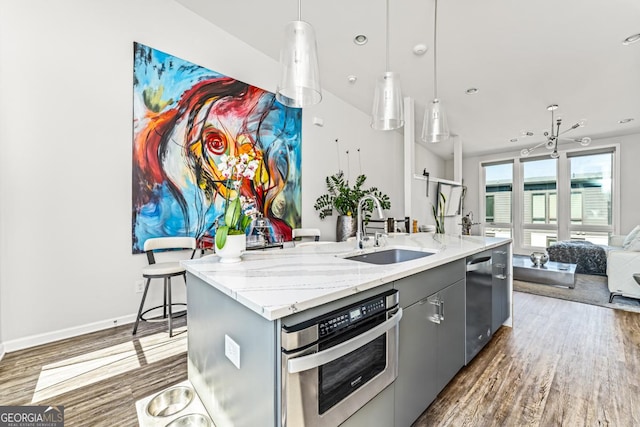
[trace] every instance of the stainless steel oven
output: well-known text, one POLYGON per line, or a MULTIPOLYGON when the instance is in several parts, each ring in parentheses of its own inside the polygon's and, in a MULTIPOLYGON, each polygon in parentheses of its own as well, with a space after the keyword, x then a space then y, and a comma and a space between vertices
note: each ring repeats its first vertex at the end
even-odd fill
POLYGON ((398 327, 403 311, 398 305, 398 290, 389 290, 378 295, 293 326, 283 326, 281 333, 282 353, 282 427, 338 426, 396 379, 398 372, 398 327))

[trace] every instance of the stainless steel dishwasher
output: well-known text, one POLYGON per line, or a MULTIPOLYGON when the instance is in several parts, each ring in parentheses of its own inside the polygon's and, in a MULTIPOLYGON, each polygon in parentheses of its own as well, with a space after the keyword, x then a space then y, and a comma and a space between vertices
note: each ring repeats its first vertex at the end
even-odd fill
POLYGON ((492 334, 491 328, 492 322, 492 251, 488 250, 468 257, 466 259, 466 353, 465 364, 468 364, 478 353, 490 339, 492 334))

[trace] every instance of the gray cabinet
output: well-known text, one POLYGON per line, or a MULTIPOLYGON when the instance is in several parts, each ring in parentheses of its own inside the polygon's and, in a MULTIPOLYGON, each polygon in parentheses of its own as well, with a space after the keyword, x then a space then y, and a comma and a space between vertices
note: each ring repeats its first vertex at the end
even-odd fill
POLYGON ((495 333, 500 326, 508 319, 510 311, 509 286, 509 282, 511 271, 511 258, 509 249, 509 245, 504 245, 497 248, 492 251, 492 257, 493 261, 492 266, 492 333, 495 333))
POLYGON ((438 392, 444 388, 453 377, 454 377, 464 364, 465 354, 465 281, 461 280, 439 292, 439 297, 441 301, 441 320, 437 327, 437 365, 438 392))
POLYGON ((394 285, 400 292, 401 305, 404 305, 404 314, 400 323, 399 352, 399 374, 395 384, 395 427, 410 426, 436 397, 439 393, 464 364, 465 348, 465 301, 464 262, 455 262, 396 281, 394 285))
POLYGON ((395 426, 409 426, 435 398, 438 392, 437 385, 439 381, 436 376, 437 351, 436 347, 437 333, 437 325, 429 318, 435 314, 435 307, 425 299, 405 309, 400 323, 398 376, 395 383, 395 426))

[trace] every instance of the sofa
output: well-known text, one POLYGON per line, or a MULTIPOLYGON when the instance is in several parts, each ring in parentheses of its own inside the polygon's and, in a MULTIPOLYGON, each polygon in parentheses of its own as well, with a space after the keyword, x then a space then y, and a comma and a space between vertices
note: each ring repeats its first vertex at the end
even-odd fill
POLYGON ((610 293, 609 302, 612 302, 615 296, 621 296, 640 299, 640 286, 633 277, 634 274, 640 273, 640 225, 638 225, 627 235, 614 235, 609 238, 609 247, 607 251, 607 261, 606 272, 608 279, 608 286, 610 293))

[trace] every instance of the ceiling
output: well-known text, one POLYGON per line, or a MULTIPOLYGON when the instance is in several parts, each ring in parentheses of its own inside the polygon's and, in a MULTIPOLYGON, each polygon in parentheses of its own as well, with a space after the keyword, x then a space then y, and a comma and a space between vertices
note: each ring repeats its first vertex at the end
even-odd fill
MULTIPOLYGON (((546 107, 551 104, 559 104, 556 116, 563 119, 562 131, 584 118, 587 125, 572 131, 565 136, 600 138, 640 133, 640 41, 623 46, 623 39, 640 32, 640 0, 441 0, 438 4, 437 52, 438 96, 446 110, 451 132, 461 137, 464 155, 488 154, 530 147, 544 140, 543 132, 550 130, 551 116, 546 107), (472 86, 480 91, 472 96, 465 93, 472 86), (628 117, 635 120, 624 124, 618 122, 628 117), (521 132, 534 132, 533 136, 523 137, 521 132)), ((302 4, 302 19, 312 24, 316 31, 322 87, 370 115, 376 78, 385 71, 385 0, 304 0, 302 4), (367 35, 368 43, 359 46, 352 41, 357 34, 367 35), (355 83, 349 83, 348 76, 358 76, 355 83)), ((415 99, 416 135, 419 140, 425 106, 433 97, 433 42, 434 0, 389 0, 389 70, 400 73, 403 95, 415 99), (421 43, 428 47, 426 54, 419 56, 413 53, 414 46, 421 43)), ((278 61, 285 23, 298 18, 298 2, 294 0, 265 1, 261 0, 216 1, 212 0, 176 0, 185 6, 234 36, 278 61)), ((452 158, 452 141, 430 144, 429 149, 444 158, 452 158)))

